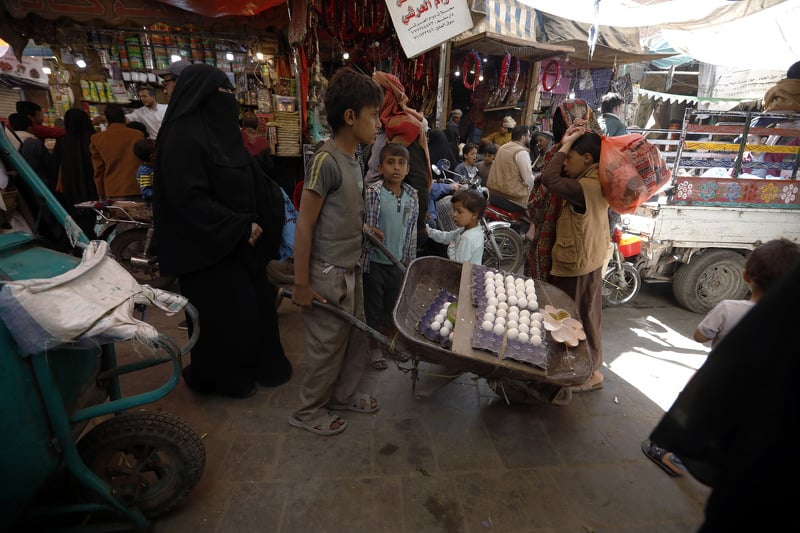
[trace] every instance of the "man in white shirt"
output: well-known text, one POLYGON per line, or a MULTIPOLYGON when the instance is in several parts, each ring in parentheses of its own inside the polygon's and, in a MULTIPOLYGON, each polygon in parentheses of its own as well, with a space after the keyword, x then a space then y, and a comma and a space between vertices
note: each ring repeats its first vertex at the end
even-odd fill
POLYGON ((143 105, 139 108, 130 113, 126 114, 126 121, 129 122, 137 121, 143 123, 146 127, 150 138, 155 139, 167 108, 167 104, 159 104, 156 100, 156 92, 154 88, 148 85, 141 85, 138 90, 138 96, 143 105))

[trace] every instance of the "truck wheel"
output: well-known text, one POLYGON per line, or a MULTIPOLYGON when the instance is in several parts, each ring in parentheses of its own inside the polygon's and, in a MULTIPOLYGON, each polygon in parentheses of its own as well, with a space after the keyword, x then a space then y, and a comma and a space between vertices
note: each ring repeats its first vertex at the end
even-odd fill
POLYGON ((724 299, 743 299, 747 297, 749 290, 742 277, 745 260, 741 254, 733 251, 716 249, 694 256, 690 262, 679 266, 673 278, 673 294, 680 305, 687 309, 696 313, 706 313, 724 299))
POLYGON ((184 500, 200 479, 205 465, 205 449, 199 437, 190 426, 178 418, 167 414, 143 411, 115 416, 99 424, 78 442, 78 450, 86 465, 108 484, 116 498, 136 507, 148 518, 155 518, 168 512, 184 500))

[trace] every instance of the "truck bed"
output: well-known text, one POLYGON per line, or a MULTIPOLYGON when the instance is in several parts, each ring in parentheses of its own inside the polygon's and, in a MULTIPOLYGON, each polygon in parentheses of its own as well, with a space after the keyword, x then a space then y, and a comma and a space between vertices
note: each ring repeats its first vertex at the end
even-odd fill
POLYGON ((673 247, 753 249, 758 243, 781 237, 800 242, 800 210, 778 208, 683 206, 647 203, 639 207, 635 215, 626 217, 628 231, 643 235, 651 242, 670 241, 673 247))

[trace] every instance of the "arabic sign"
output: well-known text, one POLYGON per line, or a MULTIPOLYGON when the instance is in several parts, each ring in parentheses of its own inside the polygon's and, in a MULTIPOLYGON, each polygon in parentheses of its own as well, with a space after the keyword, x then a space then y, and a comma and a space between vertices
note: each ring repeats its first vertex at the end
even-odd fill
POLYGON ((471 28, 473 24, 466 0, 385 0, 397 35, 401 45, 407 57, 412 58, 424 52, 433 48, 471 28))
POLYGON ((12 48, 8 47, 4 55, 0 57, 0 74, 11 76, 22 80, 40 85, 46 88, 48 83, 48 76, 42 72, 43 62, 41 57, 22 56, 21 61, 17 60, 12 48))

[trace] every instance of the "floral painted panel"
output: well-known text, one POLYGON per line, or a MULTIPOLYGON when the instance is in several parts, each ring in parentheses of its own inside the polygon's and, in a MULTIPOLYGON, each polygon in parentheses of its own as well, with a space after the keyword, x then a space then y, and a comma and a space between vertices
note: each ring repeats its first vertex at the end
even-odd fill
POLYGON ((787 208, 800 208, 800 181, 789 180, 742 179, 703 177, 680 177, 676 179, 674 193, 671 203, 677 205, 714 206, 749 206, 787 208))

